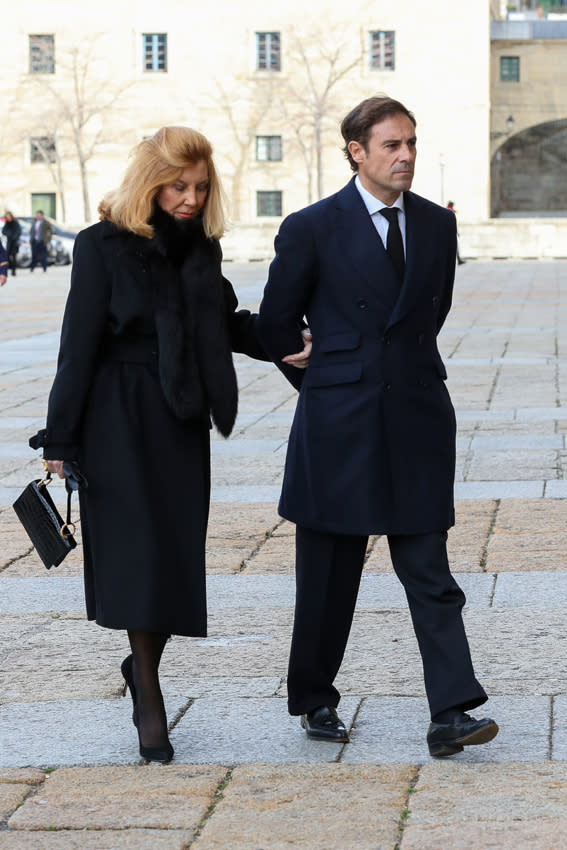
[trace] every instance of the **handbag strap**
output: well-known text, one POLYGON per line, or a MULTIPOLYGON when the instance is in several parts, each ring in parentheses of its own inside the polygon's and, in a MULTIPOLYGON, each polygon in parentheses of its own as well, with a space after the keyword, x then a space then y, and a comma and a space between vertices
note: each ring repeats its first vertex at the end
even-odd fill
MULTIPOLYGON (((75 534, 76 528, 76 524, 71 521, 71 503, 73 488, 68 485, 67 478, 65 482, 67 494, 67 500, 66 519, 60 529, 61 536, 65 539, 75 534)), ((45 476, 37 485, 38 489, 48 486, 52 479, 52 473, 47 468, 45 463, 45 476)))

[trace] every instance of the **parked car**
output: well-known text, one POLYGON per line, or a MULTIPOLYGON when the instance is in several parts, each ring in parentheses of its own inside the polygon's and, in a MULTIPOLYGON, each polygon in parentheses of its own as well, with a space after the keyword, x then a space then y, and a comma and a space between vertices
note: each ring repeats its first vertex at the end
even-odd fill
MULTIPOLYGON (((77 232, 65 228, 54 220, 46 216, 53 229, 53 233, 48 252, 48 265, 67 265, 71 263, 74 240, 77 232)), ((35 216, 16 216, 22 228, 20 240, 20 247, 16 259, 16 263, 19 268, 28 268, 31 264, 31 246, 29 236, 31 225, 35 220, 35 216)), ((0 216, 0 232, 4 222, 4 218, 0 216)))

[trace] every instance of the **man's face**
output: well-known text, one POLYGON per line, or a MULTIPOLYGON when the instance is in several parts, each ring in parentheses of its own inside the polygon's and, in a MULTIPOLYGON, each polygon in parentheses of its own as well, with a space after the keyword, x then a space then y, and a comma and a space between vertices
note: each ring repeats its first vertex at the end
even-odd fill
POLYGON ((37 212, 36 215, 36 219, 40 220, 43 219, 43 214, 41 212, 37 212))
POLYGON ((359 142, 351 141, 348 146, 351 155, 357 164, 359 177, 364 188, 388 206, 392 204, 402 192, 409 190, 413 179, 416 154, 416 139, 415 128, 411 120, 405 115, 400 113, 389 117, 372 127, 368 142, 368 153, 359 142))

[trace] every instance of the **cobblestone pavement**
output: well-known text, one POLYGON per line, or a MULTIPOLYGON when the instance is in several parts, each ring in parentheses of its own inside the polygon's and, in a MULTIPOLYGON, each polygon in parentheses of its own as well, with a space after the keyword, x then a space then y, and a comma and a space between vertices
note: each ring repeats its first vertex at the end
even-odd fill
MULTIPOLYGON (((69 270, 62 267, 10 277, 0 297, 0 850, 146 850, 334 850, 561 850, 567 847, 567 659, 565 640, 567 452, 567 262, 470 263, 457 269, 454 307, 440 340, 458 419, 457 524, 449 536, 451 565, 467 595, 466 623, 478 676, 491 696, 485 712, 497 718, 502 730, 494 742, 441 762, 429 759, 424 739, 428 720, 418 654, 402 591, 391 571, 384 540, 372 539, 351 639, 339 678, 341 715, 351 730, 351 743, 343 745, 309 743, 285 707, 285 675, 293 606, 293 526, 278 517, 276 506, 295 394, 274 367, 236 356, 240 387, 240 411, 233 437, 213 441, 213 498, 208 545, 210 632, 206 639, 174 638, 167 646, 161 669, 176 760, 169 766, 141 765, 127 701, 121 698, 120 662, 128 650, 125 636, 84 621, 80 548, 49 574, 37 559, 10 506, 27 482, 41 473, 38 457, 27 446, 27 437, 43 424, 69 270)), ((265 279, 266 264, 226 265, 243 305, 256 306, 265 279)), ((65 491, 59 481, 51 486, 54 497, 62 506, 65 491)))

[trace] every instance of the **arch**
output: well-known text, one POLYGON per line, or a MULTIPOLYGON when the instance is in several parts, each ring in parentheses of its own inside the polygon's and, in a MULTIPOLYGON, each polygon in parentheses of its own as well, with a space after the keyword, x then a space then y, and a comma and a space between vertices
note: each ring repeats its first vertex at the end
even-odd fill
POLYGON ((567 118, 542 123, 525 129, 506 140, 493 155, 491 163, 491 216, 546 216, 567 217, 567 118))

